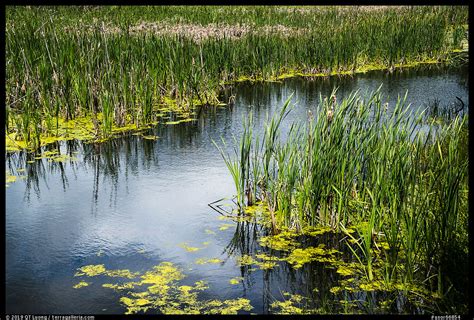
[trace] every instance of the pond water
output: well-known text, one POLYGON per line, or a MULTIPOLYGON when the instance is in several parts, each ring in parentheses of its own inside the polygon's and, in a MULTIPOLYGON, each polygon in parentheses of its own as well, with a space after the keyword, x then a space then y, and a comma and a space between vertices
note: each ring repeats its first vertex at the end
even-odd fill
POLYGON ((212 140, 219 141, 221 136, 230 143, 233 135, 239 136, 242 130, 242 117, 250 112, 254 113, 255 133, 261 132, 266 115, 275 113, 292 93, 296 105, 285 121, 283 128, 295 120, 306 120, 308 109, 315 109, 320 94, 329 95, 334 86, 338 86, 338 99, 357 89, 373 91, 382 84, 382 94, 389 97, 389 106, 395 105, 396 97, 408 91, 408 101, 415 107, 425 107, 429 100, 439 99, 441 105, 454 104, 457 96, 468 104, 468 68, 427 68, 398 71, 394 73, 376 72, 350 77, 307 80, 298 78, 288 79, 281 83, 238 84, 229 92, 237 96, 233 107, 210 108, 203 111, 195 122, 167 126, 159 125, 149 133, 159 136, 158 140, 148 140, 134 134, 97 145, 70 141, 59 144, 60 151, 75 157, 75 161, 51 162, 46 159, 31 160, 24 152, 6 156, 6 171, 23 177, 6 187, 6 313, 94 313, 124 313, 127 309, 118 301, 123 294, 100 285, 111 280, 94 277, 86 280, 91 285, 77 289, 73 288, 80 280, 75 274, 81 266, 103 263, 107 269, 126 269, 143 272, 163 262, 170 262, 181 269, 186 277, 179 283, 192 284, 200 280, 207 281, 209 288, 202 292, 202 299, 234 299, 242 297, 250 300, 253 313, 268 313, 272 301, 289 299, 282 293, 291 292, 314 298, 316 305, 330 304, 332 297, 328 291, 335 276, 334 271, 310 264, 298 270, 282 263, 271 270, 253 269, 237 265, 237 257, 261 250, 255 238, 256 225, 223 220, 208 204, 223 198, 231 198, 235 193, 232 178, 212 140), (222 262, 200 264, 195 261, 199 259, 219 258, 222 262), (228 282, 237 277, 236 285, 228 282))

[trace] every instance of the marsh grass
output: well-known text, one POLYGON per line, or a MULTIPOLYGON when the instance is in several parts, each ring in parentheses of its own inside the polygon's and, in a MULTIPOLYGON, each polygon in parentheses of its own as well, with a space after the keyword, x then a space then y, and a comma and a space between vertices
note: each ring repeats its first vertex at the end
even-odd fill
POLYGON ((6 9, 6 109, 5 126, 7 133, 14 133, 13 140, 24 141, 32 148, 38 147, 44 137, 56 135, 59 119, 72 120, 78 117, 89 117, 94 126, 94 136, 96 140, 111 136, 114 127, 141 126, 157 122, 162 114, 172 112, 189 115, 197 105, 219 104, 218 94, 224 83, 240 80, 265 80, 298 73, 323 74, 354 71, 361 66, 386 67, 419 61, 446 61, 448 52, 461 48, 466 39, 467 7, 398 7, 375 10, 361 8, 316 7, 300 8, 272 7, 159 7, 23 7, 11 6, 6 9), (195 25, 189 32, 161 33, 142 31, 137 26, 154 22, 178 29, 183 25, 195 25), (207 31, 210 25, 213 29, 245 28, 236 36, 217 36, 207 31), (196 41, 195 32, 205 34, 196 41))
MULTIPOLYGON (((441 297, 465 294, 467 286, 459 278, 453 260, 467 260, 467 200, 466 193, 468 189, 467 114, 456 114, 448 121, 426 123, 425 111, 412 111, 412 106, 406 103, 407 95, 399 98, 392 112, 386 109, 380 89, 364 95, 356 91, 338 102, 335 89, 330 97, 321 98, 314 114, 310 114, 307 123, 293 123, 285 140, 280 135, 280 122, 290 110, 286 101, 280 112, 266 121, 263 141, 250 146, 241 144, 245 149, 243 163, 236 148, 236 160, 223 153, 225 161, 249 165, 257 175, 240 175, 236 184, 255 190, 251 202, 264 200, 271 214, 271 229, 275 233, 284 228, 296 233, 309 226, 327 226, 347 233, 346 242, 353 255, 363 268, 368 281, 383 281, 387 285, 395 283, 422 284, 441 297), (382 275, 374 273, 374 264, 384 266, 382 275), (349 227, 357 230, 354 235, 348 232, 349 227), (248 154, 253 154, 249 162, 248 154), (375 252, 383 252, 382 257, 375 252)), ((249 201, 248 196, 241 195, 240 201, 249 201)))

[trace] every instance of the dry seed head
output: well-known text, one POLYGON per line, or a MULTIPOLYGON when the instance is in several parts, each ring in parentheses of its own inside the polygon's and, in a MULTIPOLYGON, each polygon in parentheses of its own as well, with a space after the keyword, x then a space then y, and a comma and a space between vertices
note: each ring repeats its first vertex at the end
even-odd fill
POLYGON ((333 118, 333 110, 331 109, 327 111, 327 118, 329 122, 331 122, 333 118))

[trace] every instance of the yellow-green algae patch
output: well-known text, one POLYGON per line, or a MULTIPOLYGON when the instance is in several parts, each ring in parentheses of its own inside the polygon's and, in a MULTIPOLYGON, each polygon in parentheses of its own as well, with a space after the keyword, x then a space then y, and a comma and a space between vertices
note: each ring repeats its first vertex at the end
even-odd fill
POLYGON ((308 309, 303 307, 303 303, 308 299, 298 294, 292 294, 284 291, 283 295, 289 297, 286 301, 275 301, 270 305, 272 309, 272 313, 277 314, 311 314, 313 310, 308 309))
POLYGON ((238 284, 243 280, 245 279, 242 277, 237 277, 230 279, 229 282, 231 285, 236 285, 238 284))
POLYGON ((203 248, 189 246, 185 243, 178 245, 188 252, 195 252, 203 248))
POLYGON ((261 237, 259 240, 260 245, 266 247, 276 250, 282 251, 286 251, 291 250, 299 246, 299 243, 294 240, 295 234, 290 231, 283 231, 279 233, 279 234, 261 237))
POLYGON ((356 263, 349 263, 347 264, 343 264, 339 265, 336 271, 339 274, 343 276, 350 276, 355 275, 358 271, 358 269, 356 263))
POLYGON ((100 265, 90 265, 84 266, 78 269, 80 271, 76 273, 75 276, 87 276, 91 277, 103 274, 106 272, 105 266, 102 264, 98 264, 100 265))
POLYGON ((195 263, 200 265, 207 264, 218 264, 224 262, 221 259, 217 258, 212 258, 208 259, 204 258, 200 258, 196 259, 195 263))
POLYGON ((235 225, 231 224, 222 224, 219 226, 219 230, 223 231, 226 230, 231 227, 235 225))
POLYGON ((148 140, 157 140, 158 138, 158 136, 150 135, 142 135, 142 138, 148 140))
MULTIPOLYGON (((208 289, 207 284, 203 281, 198 281, 191 285, 185 285, 178 283, 185 277, 181 270, 170 262, 162 262, 151 270, 147 271, 140 276, 141 281, 136 281, 117 284, 103 284, 103 288, 109 288, 125 293, 119 300, 126 309, 126 314, 132 314, 144 312, 151 310, 156 310, 163 314, 236 314, 240 311, 250 311, 252 308, 248 299, 242 298, 223 300, 199 300, 199 292, 208 289)), ((102 267, 92 266, 87 266, 80 268, 83 274, 105 275, 109 277, 111 273, 100 265, 102 267)))
POLYGON ((84 281, 80 281, 80 282, 72 287, 75 289, 76 289, 84 287, 89 286, 89 283, 88 283, 84 281))
POLYGON ((6 187, 8 187, 10 183, 16 182, 18 177, 14 175, 11 175, 9 171, 6 171, 6 187))
POLYGON ((106 283, 101 286, 105 288, 110 288, 116 290, 132 289, 136 286, 139 285, 139 282, 125 282, 127 283, 119 284, 114 284, 106 283))
POLYGON ((259 267, 260 269, 264 270, 273 269, 276 265, 277 267, 277 261, 281 261, 282 259, 264 254, 258 254, 254 257, 258 259, 254 259, 251 255, 242 255, 241 257, 237 258, 237 264, 240 266, 247 266, 254 265, 259 267))
POLYGON ((326 249, 324 244, 321 244, 316 247, 298 248, 292 251, 285 259, 288 263, 292 264, 295 269, 301 268, 304 264, 309 263, 315 261, 320 262, 324 262, 333 263, 337 261, 335 255, 337 253, 341 253, 335 249, 326 249))
POLYGON ((315 227, 305 226, 302 231, 303 234, 309 236, 314 237, 327 233, 334 231, 332 230, 334 229, 328 226, 317 226, 315 227))
POLYGON ((237 262, 239 266, 246 266, 251 265, 256 263, 256 260, 253 259, 252 256, 248 255, 243 255, 237 259, 237 262))
POLYGON ((140 274, 138 273, 134 273, 129 270, 125 269, 121 270, 107 270, 105 274, 110 277, 119 277, 132 279, 137 277, 140 274))
POLYGON ((92 277, 100 275, 105 275, 111 277, 118 277, 127 278, 131 279, 137 277, 140 273, 133 273, 129 270, 125 269, 119 270, 107 270, 103 264, 96 265, 89 265, 81 267, 78 272, 76 272, 75 276, 85 276, 92 277))
POLYGON ((362 60, 357 63, 358 67, 354 68, 333 70, 329 69, 316 72, 306 72, 300 69, 283 68, 275 74, 266 77, 253 75, 254 76, 249 76, 243 75, 233 80, 221 82, 224 85, 229 85, 234 83, 245 82, 255 83, 256 82, 279 82, 285 79, 297 77, 308 77, 312 78, 317 77, 342 76, 347 75, 363 74, 372 71, 381 71, 385 70, 392 71, 395 69, 411 68, 424 65, 439 64, 448 62, 449 63, 451 59, 449 53, 467 52, 464 44, 462 49, 454 49, 446 53, 446 57, 440 59, 429 57, 421 57, 415 60, 411 60, 401 63, 397 63, 390 66, 384 63, 378 62, 370 62, 362 60))
POLYGON ((189 122, 196 121, 196 119, 190 118, 186 119, 182 119, 173 121, 168 121, 164 123, 167 125, 175 125, 177 124, 189 122))
POLYGON ((75 161, 79 160, 75 157, 72 157, 68 155, 62 154, 64 155, 58 155, 51 157, 45 157, 47 158, 49 162, 62 162, 71 161, 75 161))

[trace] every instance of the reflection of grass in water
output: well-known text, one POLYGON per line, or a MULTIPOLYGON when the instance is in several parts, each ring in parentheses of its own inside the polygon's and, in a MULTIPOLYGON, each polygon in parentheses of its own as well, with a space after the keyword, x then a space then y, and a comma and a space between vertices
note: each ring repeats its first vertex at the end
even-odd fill
POLYGON ((137 272, 133 273, 128 270, 107 270, 104 265, 91 265, 80 268, 76 276, 83 276, 94 277, 98 276, 115 277, 119 277, 137 280, 115 284, 108 283, 101 285, 105 288, 113 289, 124 294, 119 300, 127 309, 126 314, 140 313, 153 310, 163 314, 236 314, 240 311, 250 311, 252 308, 248 299, 241 298, 224 300, 199 300, 199 292, 203 291, 208 288, 204 281, 196 281, 193 286, 187 285, 181 285, 180 281, 186 277, 176 266, 169 262, 163 262, 151 270, 141 273, 137 272))

